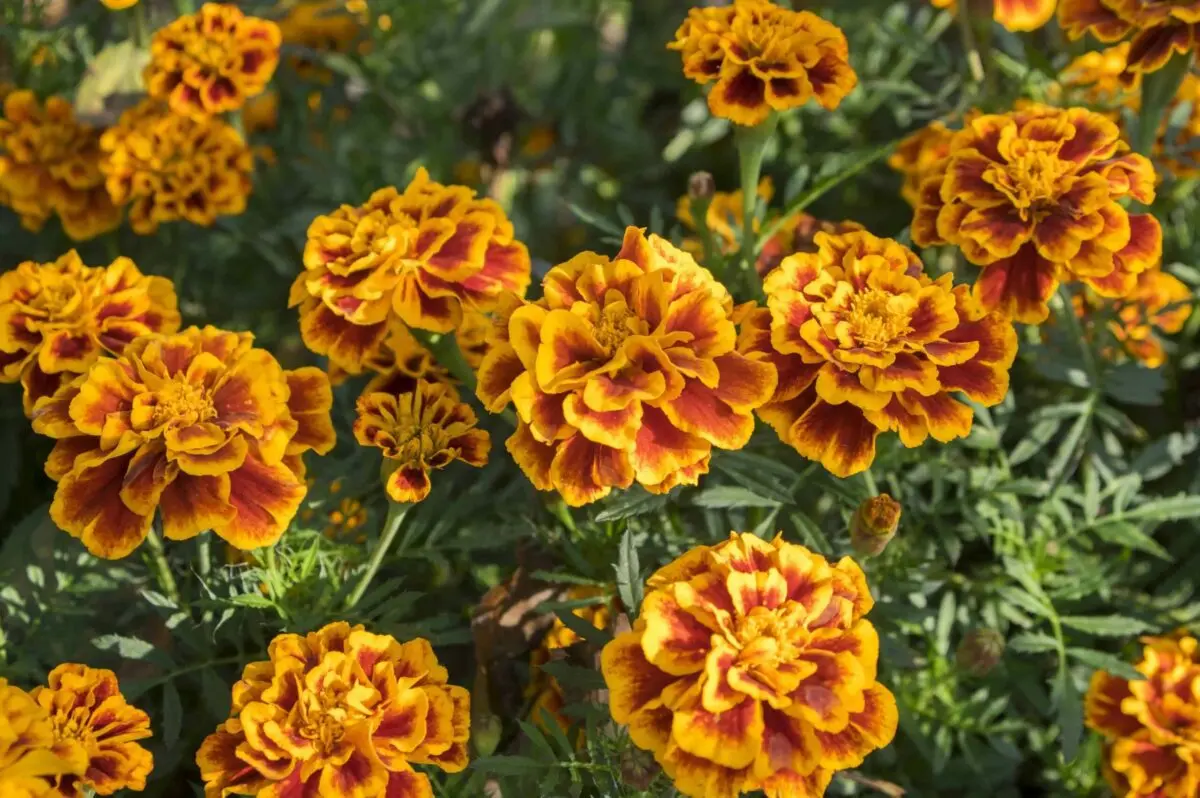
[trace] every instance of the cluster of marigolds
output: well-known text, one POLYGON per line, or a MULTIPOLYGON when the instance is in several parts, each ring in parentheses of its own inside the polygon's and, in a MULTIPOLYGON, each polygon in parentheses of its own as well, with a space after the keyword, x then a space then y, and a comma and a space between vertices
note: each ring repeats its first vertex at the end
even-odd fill
MULTIPOLYGON (((371 374, 357 405, 356 441, 382 450, 386 491, 394 503, 420 502, 431 492, 431 473, 456 461, 483 466, 492 443, 460 389, 512 422, 506 449, 534 486, 579 507, 637 483, 655 494, 700 481, 714 450, 745 447, 759 417, 798 452, 843 478, 871 466, 879 434, 894 432, 905 447, 967 436, 974 402, 990 407, 1005 398, 1018 341, 1012 322, 1043 323, 1060 284, 1079 284, 1065 310, 1085 314, 1116 303, 1115 343, 1152 366, 1164 359, 1159 333, 1180 329, 1188 290, 1160 268, 1162 233, 1155 218, 1126 207, 1155 199, 1152 163, 1127 145, 1117 116, 1079 107, 1027 104, 1006 114, 968 114, 956 131, 939 121, 906 141, 892 157, 914 210, 912 241, 923 247, 951 245, 980 270, 973 285, 928 275, 912 250, 852 223, 752 212, 773 194, 766 179, 754 197, 701 190, 680 201, 679 219, 696 233, 680 247, 631 226, 614 256, 585 251, 547 272, 537 299, 526 299, 532 261, 501 206, 463 186, 438 184, 422 168, 404 190, 389 187, 313 220, 291 297, 304 343, 329 365, 286 370, 247 333, 181 326, 174 286, 123 258, 91 268, 72 251, 52 263, 26 262, 0 277, 0 376, 20 385, 33 429, 56 440, 45 471, 57 484, 50 517, 100 558, 125 557, 153 534, 180 541, 211 531, 241 551, 273 546, 294 519, 307 490, 303 453, 334 447, 331 382, 371 374), (764 302, 738 302, 730 292, 739 256, 764 302)), ((874 603, 862 571, 849 557, 835 564, 801 546, 737 533, 721 544, 694 548, 650 577, 637 620, 602 650, 611 714, 687 796, 725 798, 760 789, 770 797, 821 795, 833 776, 893 739, 897 704, 876 676, 880 639, 866 616, 874 603)), ((204 224, 245 206, 253 160, 240 134, 223 117, 265 90, 280 57, 280 27, 211 3, 154 34, 144 100, 103 134, 75 121, 65 100, 10 93, 0 125, 0 198, 34 229, 56 214, 71 237, 84 239, 119 225, 124 207, 138 233, 178 219, 204 224)), ((422 764, 454 772, 467 766, 469 692, 452 685, 426 640, 405 643, 339 622, 307 635, 281 634, 233 687, 231 714, 196 755, 208 795, 432 795, 422 764)), ((824 19, 759 0, 737 0, 728 6, 692 9, 673 42, 688 77, 707 85, 712 113, 750 127, 814 99, 831 110, 857 85, 844 34, 824 19)), ((137 741, 151 735, 147 715, 125 703, 112 673, 66 663, 29 695, 0 681, 0 789, 7 798, 142 789, 153 761, 137 741)), ((1097 672, 1087 699, 1087 722, 1109 738, 1106 772, 1119 794, 1191 796, 1200 788, 1200 669, 1194 637, 1147 638, 1140 683, 1097 672)), ((1200 2, 1062 0, 1057 11, 1068 34, 1133 41, 1074 63, 1064 90, 1136 104, 1136 81, 1200 36, 1200 2)), ((1019 31, 1045 23, 1056 3, 996 0, 996 20, 1019 31)), ((869 509, 875 526, 895 528, 899 507, 882 499, 869 509)), ((536 703, 565 725, 552 679, 536 703)), ((544 645, 542 661, 577 638, 558 627, 544 645)), ((605 627, 613 615, 600 597, 586 618, 605 627)), ((343 504, 336 524, 361 523, 361 505, 343 504)))

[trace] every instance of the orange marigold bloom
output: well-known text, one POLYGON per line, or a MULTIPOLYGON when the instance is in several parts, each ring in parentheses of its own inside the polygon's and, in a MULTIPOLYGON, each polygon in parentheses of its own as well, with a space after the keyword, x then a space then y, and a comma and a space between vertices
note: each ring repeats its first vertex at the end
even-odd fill
POLYGON ((132 7, 132 6, 137 4, 138 0, 101 0, 102 3, 108 8, 112 10, 120 10, 132 7))
POLYGON ((81 540, 94 555, 111 559, 126 556, 144 540, 157 509, 164 536, 181 541, 211 529, 236 548, 251 549, 271 545, 283 534, 306 492, 301 454, 311 449, 324 454, 336 441, 329 413, 333 398, 327 377, 316 367, 284 371, 270 353, 253 347, 253 335, 208 328, 191 327, 176 335, 146 335, 131 343, 119 358, 98 360, 87 373, 34 406, 34 430, 59 440, 45 465, 47 474, 59 484, 49 513, 59 527, 81 540))
POLYGON ((489 350, 479 370, 477 394, 488 410, 498 412, 512 400, 520 421, 506 447, 537 489, 558 491, 572 507, 587 504, 636 481, 652 491, 665 492, 676 484, 694 484, 707 469, 712 446, 734 450, 745 446, 754 429, 753 410, 767 401, 775 387, 774 367, 737 353, 732 297, 713 275, 661 237, 630 227, 614 260, 588 251, 550 270, 543 282, 543 297, 535 302, 512 301, 499 308, 489 350))
MULTIPOLYGON (((1015 32, 1031 31, 1043 27, 1054 15, 1058 0, 993 0, 993 19, 1007 30, 1015 32)), ((956 11, 959 0, 930 0, 935 7, 956 11)))
MULTIPOLYGON (((567 701, 561 686, 556 679, 542 668, 545 664, 558 658, 563 650, 581 642, 581 638, 561 621, 557 616, 537 648, 533 652, 530 663, 531 678, 525 695, 533 700, 529 715, 539 728, 546 728, 547 717, 564 730, 570 727, 571 721, 562 713, 567 701)), ((600 630, 607 629, 612 621, 612 606, 605 589, 597 586, 577 585, 567 591, 565 599, 569 601, 597 599, 596 603, 574 608, 570 612, 600 630)))
POLYGON ((904 246, 863 231, 837 236, 816 234, 817 253, 790 255, 764 282, 769 309, 754 309, 744 323, 738 349, 777 367, 779 384, 770 402, 757 411, 782 439, 806 457, 819 461, 832 473, 843 478, 866 469, 874 459, 876 437, 882 432, 896 430, 905 447, 919 446, 930 436, 943 443, 969 434, 972 421, 971 407, 952 396, 954 391, 989 407, 1001 401, 1007 393, 1010 367, 1016 355, 1017 336, 1010 322, 999 313, 985 311, 972 297, 967 286, 953 286, 950 274, 933 281, 922 272, 920 260, 904 246))
POLYGON ((940 121, 936 120, 905 138, 888 158, 888 166, 904 175, 904 182, 901 189, 901 196, 911 205, 915 207, 919 200, 919 189, 924 179, 933 168, 949 154, 951 140, 956 133, 940 121))
MULTIPOLYGON (((283 41, 287 44, 318 51, 349 52, 360 36, 362 29, 361 22, 345 10, 342 0, 302 0, 289 8, 279 23, 283 41)), ((291 56, 288 63, 302 76, 324 83, 332 82, 333 72, 305 56, 291 56)))
POLYGON ((59 794, 51 780, 65 774, 82 774, 88 765, 88 754, 78 741, 59 742, 56 738, 54 725, 48 713, 28 694, 0 678, 0 794, 7 798, 56 798, 59 794))
POLYGON ((1130 43, 1124 42, 1113 47, 1098 51, 1090 51, 1074 59, 1061 71, 1058 83, 1068 91, 1075 91, 1080 101, 1093 105, 1108 106, 1126 106, 1136 109, 1139 103, 1136 89, 1141 75, 1135 75, 1135 86, 1129 86, 1122 78, 1126 69, 1130 43))
POLYGON ((814 97, 825 109, 835 109, 857 83, 857 76, 848 61, 848 43, 841 29, 811 12, 788 10, 766 0, 735 0, 730 6, 693 8, 668 47, 681 52, 684 74, 701 85, 716 81, 707 98, 712 113, 742 125, 760 125, 771 113, 801 106, 814 97))
POLYGON ((122 114, 118 123, 103 134, 100 145, 107 155, 102 164, 108 190, 116 203, 130 204, 129 215, 132 228, 139 234, 152 234, 160 223, 182 219, 198 225, 209 226, 221 215, 237 215, 244 211, 252 186, 253 154, 241 136, 233 127, 215 118, 190 119, 173 113, 153 100, 147 100, 122 114))
POLYGON ((1200 34, 1200 0, 1061 0, 1058 10, 1059 24, 1070 39, 1078 39, 1088 32, 1104 43, 1116 42, 1132 34, 1125 76, 1128 81, 1138 74, 1156 71, 1165 65, 1173 53, 1187 53, 1196 50, 1200 34))
POLYGON ((166 278, 143 275, 132 261, 121 256, 105 267, 85 266, 74 249, 51 263, 24 262, 0 276, 0 382, 22 382, 25 414, 30 414, 38 399, 54 394, 63 381, 85 372, 100 356, 120 354, 130 342, 141 335, 153 332, 175 333, 180 323, 174 286, 166 278))
MULTIPOLYGON (((1128 296, 1114 302, 1117 318, 1108 324, 1109 330, 1125 351, 1149 368, 1158 368, 1166 361, 1161 335, 1179 333, 1192 312, 1192 292, 1183 282, 1158 268, 1139 273, 1136 287, 1128 296)), ((1085 306, 1077 308, 1084 312, 1109 304, 1090 296, 1085 306)))
POLYGON ((764 244, 756 262, 756 270, 760 276, 765 276, 774 269, 789 255, 799 253, 811 253, 817 251, 816 237, 817 233, 837 235, 866 230, 861 224, 848 220, 837 222, 818 219, 805 213, 799 213, 785 219, 774 235, 764 244))
POLYGON ((181 16, 155 33, 151 41, 151 59, 144 72, 147 91, 151 97, 168 103, 172 112, 200 122, 210 116, 241 108, 247 99, 261 93, 269 82, 278 64, 283 34, 274 22, 246 15, 234 4, 205 3, 197 13, 181 16))
POLYGON ((88 759, 86 770, 78 775, 69 774, 56 777, 55 784, 60 794, 66 798, 78 795, 83 788, 100 795, 110 795, 121 789, 142 790, 153 767, 153 755, 135 741, 151 737, 150 721, 147 713, 128 704, 121 693, 116 676, 112 671, 91 668, 81 664, 66 663, 58 666, 49 674, 47 686, 34 689, 30 695, 50 715, 58 745, 67 748, 82 744, 88 759))
POLYGON ((327 524, 323 531, 324 536, 332 540, 346 540, 353 537, 356 542, 362 542, 366 538, 360 534, 360 528, 366 524, 369 514, 359 499, 349 498, 343 498, 336 507, 327 514, 327 524))
POLYGON ((443 468, 457 459, 478 468, 486 464, 490 448, 490 438, 486 430, 476 429, 477 419, 470 406, 461 402, 453 388, 445 384, 419 381, 413 391, 399 395, 377 392, 363 394, 358 401, 354 433, 360 445, 380 447, 392 470, 386 481, 387 494, 394 502, 420 502, 428 496, 431 487, 428 471, 443 468))
POLYGON ((1105 775, 1115 795, 1125 798, 1192 798, 1200 793, 1200 761, 1195 754, 1200 748, 1200 658, 1197 654, 1197 640, 1182 630, 1166 637, 1143 637, 1143 658, 1135 667, 1146 679, 1132 682, 1100 670, 1093 675, 1085 701, 1085 718, 1087 725, 1105 736, 1105 775))
POLYGON ((921 246, 954 243, 972 263, 984 267, 974 287, 976 298, 988 309, 1000 309, 1020 322, 1039 323, 1048 316, 1048 300, 1062 280, 1079 279, 1104 296, 1123 296, 1133 289, 1138 273, 1160 262, 1163 235, 1157 220, 1147 214, 1129 214, 1118 201, 1128 196, 1146 205, 1154 200, 1154 169, 1142 155, 1127 153, 1117 125, 1102 115, 1083 108, 1059 109, 1033 104, 1021 111, 977 117, 951 139, 950 154, 923 180, 912 226, 913 241, 921 246))
POLYGON ((121 214, 107 193, 101 167, 100 132, 76 120, 71 103, 62 97, 50 97, 42 106, 31 91, 17 90, 5 96, 0 121, 0 198, 19 215, 25 228, 37 233, 51 215, 58 215, 65 233, 73 240, 83 241, 114 229, 120 224, 121 214))
POLYGON ((470 717, 470 693, 464 688, 447 684, 448 674, 425 639, 403 642, 337 621, 307 635, 281 634, 269 644, 269 661, 250 663, 233 689, 230 718, 202 743, 196 757, 208 798, 236 795, 282 798, 304 795, 404 798, 429 798, 433 793, 427 776, 411 768, 415 764, 431 765, 455 773, 466 768, 470 717))
POLYGON ((292 286, 288 306, 299 306, 302 338, 310 349, 325 356, 349 373, 360 373, 398 319, 410 327, 444 333, 457 328, 466 310, 486 311, 494 307, 501 291, 523 293, 529 282, 531 263, 526 246, 513 238, 513 227, 501 207, 491 199, 476 198, 472 190, 462 186, 445 186, 431 180, 423 167, 402 194, 391 187, 376 191, 362 207, 343 206, 328 216, 320 216, 309 226, 303 270, 292 286))
POLYGON ((628 725, 633 744, 651 751, 682 794, 696 798, 731 798, 760 789, 769 797, 823 795, 834 771, 859 766, 867 754, 890 743, 897 727, 897 708, 892 694, 877 681, 878 634, 864 617, 874 604, 861 568, 848 557, 831 566, 822 556, 777 537, 769 543, 749 533, 734 533, 721 545, 696 547, 650 577, 641 612, 631 631, 618 635, 602 651, 601 662, 613 720, 628 725))

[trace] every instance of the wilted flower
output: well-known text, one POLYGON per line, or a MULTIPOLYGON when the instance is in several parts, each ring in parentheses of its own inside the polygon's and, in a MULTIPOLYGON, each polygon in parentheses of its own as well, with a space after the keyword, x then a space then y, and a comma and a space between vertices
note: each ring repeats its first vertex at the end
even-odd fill
MULTIPOLYGON (((570 727, 570 720, 562 713, 566 702, 564 693, 557 680, 543 669, 544 665, 554 659, 558 653, 582 641, 577 634, 557 617, 537 648, 533 652, 530 664, 530 680, 526 696, 533 699, 530 716, 535 724, 544 729, 546 716, 564 730, 570 727)), ((597 629, 607 629, 612 619, 611 604, 603 587, 580 585, 570 587, 565 596, 565 600, 572 601, 596 599, 596 603, 574 608, 571 612, 597 629)))
POLYGON ((197 13, 181 16, 155 33, 151 41, 151 59, 144 72, 145 85, 151 97, 168 103, 173 113, 201 122, 210 116, 240 109, 248 98, 260 94, 269 82, 278 64, 282 37, 279 27, 273 22, 246 15, 234 4, 205 3, 197 13))
POLYGON ((1038 324, 1048 316, 1048 300, 1062 280, 1081 280, 1103 296, 1123 296, 1133 289, 1138 273, 1159 263, 1163 237, 1158 221, 1148 214, 1129 214, 1119 202, 1126 196, 1148 205, 1154 198, 1154 171, 1148 159, 1128 152, 1115 122, 1085 108, 1060 109, 1033 105, 1017 112, 978 117, 952 137, 950 153, 924 180, 912 227, 913 241, 921 246, 954 243, 972 263, 984 267, 973 290, 986 309, 1000 309, 1018 321, 1038 324))
POLYGON ((142 790, 153 765, 152 754, 135 741, 151 737, 150 721, 147 714, 126 702, 114 673, 104 669, 94 669, 81 664, 66 663, 58 666, 49 674, 47 686, 34 689, 30 696, 49 714, 58 746, 68 748, 81 745, 86 753, 87 767, 81 774, 66 774, 56 777, 55 784, 59 793, 66 798, 78 795, 83 788, 99 795, 110 795, 121 789, 142 790))
POLYGON ((970 631, 959 644, 956 653, 956 662, 959 668, 976 677, 983 677, 993 670, 1002 658, 1005 647, 1005 639, 999 631, 989 628, 978 628, 970 631))
POLYGON ((874 459, 877 434, 894 429, 906 447, 919 446, 930 436, 943 443, 969 434, 972 421, 971 407, 955 398, 954 391, 989 407, 1005 397, 1018 340, 1010 322, 1000 314, 982 309, 965 286, 952 286, 950 274, 933 281, 924 274, 918 258, 901 244, 860 231, 839 236, 817 233, 818 252, 790 255, 764 282, 769 309, 751 310, 743 324, 738 350, 776 366, 779 384, 770 402, 758 410, 760 417, 774 428, 782 440, 842 478, 866 469, 874 459))
POLYGON ((88 765, 88 753, 78 741, 57 741, 54 726, 48 713, 28 694, 0 678, 0 794, 7 798, 59 798, 52 779, 65 774, 82 774, 88 765))
POLYGON ((849 64, 847 39, 839 28, 809 11, 792 11, 766 0, 735 0, 730 6, 693 8, 668 47, 681 52, 684 74, 701 85, 716 81, 707 98, 712 113, 741 125, 760 125, 771 113, 801 106, 814 97, 826 109, 834 109, 857 84, 857 76, 849 64))
POLYGON ((1135 667, 1146 679, 1130 681, 1103 671, 1094 673, 1085 701, 1085 718, 1087 725, 1105 736, 1105 775, 1114 793, 1125 798, 1191 798, 1200 792, 1200 762, 1195 755, 1200 746, 1200 660, 1197 656, 1197 639, 1182 631, 1166 637, 1143 637, 1143 657, 1135 667))
POLYGON ((125 556, 143 542, 157 509, 165 537, 182 541, 210 529, 233 545, 247 550, 273 544, 288 526, 306 492, 301 454, 309 449, 325 454, 335 443, 329 412, 333 400, 327 377, 315 367, 284 371, 269 352, 252 347, 253 335, 208 328, 191 327, 175 335, 146 335, 129 344, 120 358, 98 360, 88 372, 37 404, 32 417, 35 431, 59 439, 46 464, 46 473, 59 483, 49 514, 59 527, 81 540, 94 555, 111 559, 125 556))
POLYGON ((1088 32, 1104 43, 1116 42, 1132 34, 1126 70, 1126 80, 1131 82, 1136 74, 1152 72, 1162 68, 1174 53, 1188 53, 1195 50, 1200 36, 1200 0, 1061 0, 1058 10, 1059 25, 1071 39, 1078 39, 1088 32))
MULTIPOLYGON (((714 179, 711 173, 704 171, 694 172, 689 178, 687 197, 689 204, 686 209, 681 208, 680 216, 686 210, 690 215, 690 201, 697 200, 711 200, 716 192, 714 179)), ((685 201, 681 198, 681 204, 685 201)))
POLYGON ((395 502, 420 502, 427 497, 431 488, 429 471, 443 468, 458 459, 477 468, 486 465, 490 448, 490 437, 486 431, 476 428, 477 418, 469 405, 461 402, 453 388, 445 384, 419 381, 413 391, 399 395, 377 392, 363 394, 358 401, 354 433, 360 445, 381 448, 390 470, 386 483, 387 494, 395 502))
POLYGON ((1183 282, 1158 268, 1139 273, 1137 285, 1128 296, 1114 301, 1092 296, 1081 297, 1076 303, 1076 310, 1083 315, 1089 315, 1092 311, 1112 307, 1117 316, 1106 327, 1126 352, 1149 368, 1157 368, 1166 361, 1161 336, 1177 333, 1181 330, 1192 312, 1192 292, 1183 282))
MULTIPOLYGON (((994 20, 1009 31, 1018 32, 1035 30, 1043 26, 1054 16, 1057 0, 992 0, 992 15, 994 20)), ((959 0, 930 0, 935 7, 956 10, 959 0)))
POLYGON ((892 694, 876 680, 879 636, 864 616, 874 604, 862 571, 849 557, 831 566, 822 556, 778 538, 768 543, 751 534, 734 534, 720 545, 696 547, 650 577, 640 614, 631 631, 620 634, 602 650, 601 665, 614 721, 628 725, 633 744, 651 751, 682 794, 696 798, 728 798, 761 789, 770 797, 822 795, 834 771, 858 766, 869 752, 890 744, 897 726, 897 708, 892 694))
POLYGON ((754 429, 752 411, 768 399, 776 386, 773 367, 737 353, 732 298, 707 270, 662 238, 630 226, 615 259, 587 251, 551 269, 543 281, 543 297, 534 303, 512 299, 498 310, 489 350, 479 370, 477 394, 488 410, 499 413, 511 400, 519 416, 517 431, 506 443, 515 460, 538 490, 557 490, 572 507, 587 504, 636 481, 653 492, 665 492, 677 484, 694 484, 707 470, 712 447, 739 449, 747 443, 754 429))
POLYGON ((860 554, 876 556, 882 553, 890 541, 896 534, 902 510, 901 504, 887 494, 880 494, 863 501, 853 514, 850 525, 850 537, 853 548, 860 554))
POLYGON ((215 118, 190 119, 173 113, 153 100, 147 100, 122 114, 118 123, 101 136, 101 146, 107 155, 102 165, 108 191, 117 204, 129 204, 130 224, 138 234, 152 234, 160 223, 182 219, 198 225, 209 226, 221 215, 237 215, 244 211, 252 186, 253 155, 242 138, 233 127, 215 118))
POLYGON ((102 157, 99 146, 100 132, 77 121, 70 102, 62 97, 50 97, 42 106, 31 91, 17 90, 4 97, 3 113, 0 117, 0 199, 17 213, 26 229, 37 232, 51 215, 59 215, 65 233, 74 240, 83 241, 114 229, 120 224, 121 214, 108 195, 100 165, 102 157))
POLYGON ((466 768, 470 717, 470 692, 447 684, 448 674, 424 638, 403 643, 338 621, 307 635, 281 634, 269 646, 269 661, 250 663, 233 689, 230 718, 205 740, 195 757, 208 795, 313 796, 386 796, 390 798, 429 798, 432 794, 428 777, 412 768, 414 764, 432 765, 454 773, 466 768))
POLYGON ((444 333, 455 329, 461 323, 465 310, 489 311, 502 291, 525 292, 532 267, 526 246, 514 239, 512 224, 494 200, 476 198, 473 191, 463 186, 444 186, 431 180, 422 168, 402 194, 390 187, 375 192, 363 207, 344 206, 310 224, 304 256, 305 269, 292 285, 288 306, 299 306, 301 331, 305 344, 350 373, 360 373, 398 320, 410 327, 444 333))
POLYGON ((85 372, 102 355, 118 356, 135 337, 152 332, 175 333, 180 323, 174 286, 166 278, 143 275, 129 258, 119 257, 106 267, 86 267, 73 249, 51 263, 24 262, 0 276, 0 382, 22 382, 25 414, 31 413, 37 399, 54 394, 63 381, 85 372))

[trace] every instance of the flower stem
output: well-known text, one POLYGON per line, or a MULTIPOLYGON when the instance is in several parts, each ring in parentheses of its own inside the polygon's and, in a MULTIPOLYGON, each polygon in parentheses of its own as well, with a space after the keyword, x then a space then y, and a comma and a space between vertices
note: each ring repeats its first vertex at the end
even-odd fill
POLYGON ((759 202, 758 187, 765 150, 778 124, 778 116, 772 113, 765 122, 753 127, 736 129, 735 142, 738 150, 741 187, 743 194, 743 222, 738 264, 747 286, 753 295, 761 295, 761 287, 754 268, 757 239, 755 227, 759 202))
POLYGON ((976 84, 983 84, 987 77, 981 50, 977 41, 976 32, 975 14, 978 3, 969 0, 958 4, 958 20, 967 62, 972 81, 976 84))
POLYGON ((145 7, 145 3, 137 2, 132 9, 132 24, 131 37, 136 48, 140 48, 146 45, 149 39, 145 7))
POLYGON ((347 600, 346 609, 350 609, 355 606, 365 593, 379 569, 386 554, 397 534, 408 509, 412 505, 404 503, 389 502, 389 510, 382 535, 379 544, 373 553, 367 568, 347 600))
POLYGON ((1140 107, 1132 144, 1135 151, 1145 156, 1150 157, 1167 111, 1191 65, 1193 55, 1190 51, 1184 54, 1174 54, 1162 69, 1143 75, 1140 107))
POLYGON ((453 332, 445 333, 433 333, 415 328, 411 330, 416 339, 433 354, 437 363, 450 372, 452 376, 461 383, 466 392, 474 394, 477 382, 474 371, 464 358, 453 332))
POLYGON ((1076 314, 1072 294, 1064 284, 1059 290, 1059 299, 1061 304, 1060 313, 1068 337, 1078 342, 1085 370, 1090 382, 1089 388, 1095 394, 1100 391, 1101 375, 1095 356, 1090 343, 1076 314))
POLYGON ((151 557, 151 563, 154 569, 157 582, 165 595, 173 601, 177 607, 182 607, 181 597, 176 580, 171 572, 162 540, 156 529, 152 528, 149 532, 146 539, 151 557))

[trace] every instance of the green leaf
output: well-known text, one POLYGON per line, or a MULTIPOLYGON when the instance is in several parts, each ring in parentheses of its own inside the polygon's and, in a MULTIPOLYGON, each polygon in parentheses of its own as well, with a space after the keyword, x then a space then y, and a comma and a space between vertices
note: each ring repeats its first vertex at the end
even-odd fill
POLYGON ((1057 700, 1057 720, 1059 728, 1061 748, 1064 760, 1069 763, 1074 760, 1078 751, 1083 729, 1083 718, 1082 699, 1065 669, 1060 669, 1055 684, 1055 696, 1057 700))
POLYGON ((593 669, 573 665, 564 660, 553 660, 542 664, 541 669, 552 676, 564 687, 580 693, 606 689, 606 684, 601 674, 593 669))
POLYGON ((163 688, 162 726, 161 733, 163 746, 169 749, 177 742, 182 728, 183 712, 181 700, 177 689, 173 681, 167 681, 163 688))
POLYGON ((135 660, 147 659, 151 653, 155 651, 155 647, 151 643, 135 637, 111 634, 98 637, 92 639, 92 645, 101 650, 114 652, 124 659, 135 660))
POLYGON ((1058 650, 1058 641, 1053 637, 1043 633, 1030 632, 1016 635, 1005 645, 1008 649, 1018 653, 1040 653, 1058 650))
POLYGON ((1172 561, 1172 555, 1151 537, 1132 524, 1122 520, 1103 521, 1103 520, 1092 529, 1098 537, 1108 542, 1145 552, 1166 561, 1172 561))
POLYGON ((1200 517, 1200 496, 1188 495, 1169 497, 1146 502, 1122 514, 1119 520, 1132 521, 1160 521, 1175 520, 1200 517))
POLYGON ((636 618, 637 613, 640 608, 643 595, 643 587, 637 550, 633 542, 632 531, 626 527, 620 542, 618 554, 618 562, 616 566, 616 577, 618 593, 631 619, 636 618))
POLYGON ((1129 663, 1111 654, 1090 649, 1074 647, 1068 647, 1066 651, 1067 655, 1081 663, 1095 669, 1105 671, 1115 676, 1129 680, 1138 681, 1146 678, 1129 663))
POLYGON ((1035 424, 1026 437, 1017 444, 1009 455, 1009 463, 1014 466, 1023 463, 1044 448, 1057 432, 1062 422, 1062 418, 1053 418, 1035 424))
POLYGON ((487 756, 478 758, 471 763, 471 767, 492 776, 525 776, 546 771, 549 766, 529 757, 521 756, 487 756))
POLYGON ((569 201, 567 205, 570 211, 582 222, 608 235, 620 238, 623 236, 623 230, 610 221, 569 201))
POLYGON ((596 646, 601 647, 608 643, 612 638, 612 634, 606 630, 598 629, 589 622, 567 609, 555 610, 556 616, 572 631, 576 633, 579 637, 596 646))
POLYGON ((1162 369, 1149 369, 1135 362, 1131 361, 1119 365, 1105 373, 1102 386, 1105 394, 1123 403, 1142 406, 1157 407, 1162 404, 1162 395, 1166 387, 1166 382, 1162 369))
POLYGON ((656 512, 665 507, 668 502, 668 495, 651 494, 636 484, 631 488, 606 499, 593 519, 601 523, 620 520, 656 512))
POLYGON ((1140 634, 1146 631, 1149 627, 1145 622, 1135 619, 1121 616, 1079 616, 1063 615, 1060 619, 1063 624, 1071 628, 1090 634, 1100 636, 1126 637, 1140 634))
POLYGON ((696 506, 715 509, 722 509, 752 507, 778 507, 781 503, 774 499, 762 496, 747 488, 738 486, 727 486, 723 485, 703 489, 691 497, 691 503, 696 506))

